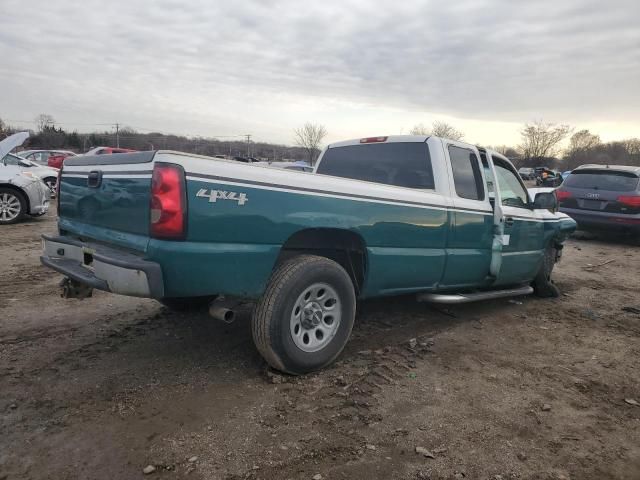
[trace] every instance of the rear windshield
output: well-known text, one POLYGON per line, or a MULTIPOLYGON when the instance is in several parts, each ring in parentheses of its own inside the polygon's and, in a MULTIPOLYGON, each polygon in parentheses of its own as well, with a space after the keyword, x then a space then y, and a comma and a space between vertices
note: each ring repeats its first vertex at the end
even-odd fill
POLYGON ((434 181, 428 147, 425 143, 394 142, 329 148, 325 153, 316 173, 328 175, 361 180, 397 186, 420 189, 434 189, 434 181))
POLYGON ((596 189, 610 191, 618 191, 622 192, 635 190, 638 185, 639 177, 632 173, 595 170, 579 170, 571 173, 564 182, 564 186, 573 188, 592 189, 596 189))

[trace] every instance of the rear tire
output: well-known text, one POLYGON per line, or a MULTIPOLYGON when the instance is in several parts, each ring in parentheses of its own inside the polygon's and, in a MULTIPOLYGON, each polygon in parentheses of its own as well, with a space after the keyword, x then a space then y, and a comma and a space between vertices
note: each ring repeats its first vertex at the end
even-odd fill
POLYGON ((556 298, 560 296, 560 292, 558 288, 551 279, 551 275, 555 262, 557 253, 557 249, 550 245, 545 251, 542 264, 539 271, 534 279, 532 283, 533 288, 536 295, 541 298, 556 298))
POLYGON ((11 188, 0 187, 0 224, 12 224, 17 222, 25 216, 27 212, 27 203, 23 193, 11 188))
POLYGON ((356 301, 354 286, 347 272, 337 263, 327 258, 311 255, 300 255, 286 261, 275 269, 265 292, 255 307, 252 320, 252 333, 256 347, 267 362, 274 368, 290 374, 303 374, 323 368, 333 362, 343 350, 350 336, 355 317, 356 301))

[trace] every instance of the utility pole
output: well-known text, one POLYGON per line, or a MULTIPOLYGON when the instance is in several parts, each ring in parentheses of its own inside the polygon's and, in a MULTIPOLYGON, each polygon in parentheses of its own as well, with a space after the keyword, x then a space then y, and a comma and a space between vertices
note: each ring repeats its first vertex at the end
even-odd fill
POLYGON ((119 123, 117 123, 115 124, 116 130, 116 147, 120 148, 119 147, 119 123))
POLYGON ((251 134, 247 134, 246 136, 245 134, 247 141, 247 158, 251 156, 250 154, 250 150, 251 134))

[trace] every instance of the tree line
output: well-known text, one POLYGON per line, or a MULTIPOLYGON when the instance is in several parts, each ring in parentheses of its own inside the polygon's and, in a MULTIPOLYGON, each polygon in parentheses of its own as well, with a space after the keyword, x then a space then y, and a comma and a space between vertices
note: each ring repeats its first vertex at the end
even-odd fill
MULTIPOLYGON (((566 170, 571 170, 583 164, 614 164, 640 166, 640 138, 633 138, 617 141, 603 142, 599 136, 585 129, 577 131, 569 125, 537 121, 524 124, 520 131, 521 141, 517 146, 509 146, 505 145, 490 147, 510 158, 517 167, 529 167, 544 166, 566 170), (562 144, 568 139, 568 146, 563 149, 562 144)), ((452 126, 444 122, 434 122, 430 129, 421 124, 414 126, 410 133, 416 135, 433 135, 456 140, 464 140, 464 133, 452 126)))
MULTIPOLYGON (((36 128, 24 148, 39 149, 70 149, 81 153, 97 146, 117 146, 138 150, 169 149, 210 156, 221 155, 232 157, 252 157, 269 161, 292 160, 307 160, 313 165, 319 154, 328 130, 322 125, 308 122, 293 131, 294 146, 249 141, 239 138, 225 140, 216 138, 190 137, 155 132, 143 133, 125 125, 116 132, 108 131, 88 133, 69 132, 58 126, 51 115, 42 114, 35 118, 36 128)), ((520 131, 521 141, 516 147, 503 145, 490 147, 510 158, 517 167, 545 166, 562 170, 570 170, 585 163, 604 164, 620 164, 640 166, 640 138, 603 142, 600 136, 587 130, 576 130, 568 125, 536 121, 524 124, 520 131), (561 147, 568 141, 567 147, 561 147)), ((466 134, 446 122, 435 121, 430 128, 418 123, 409 132, 414 135, 433 135, 454 140, 463 140, 466 134)), ((19 130, 6 124, 0 118, 0 139, 19 130)))
MULTIPOLYGON (((200 137, 192 137, 154 132, 140 132, 131 127, 124 126, 116 132, 110 131, 83 133, 76 131, 68 131, 56 125, 55 119, 51 115, 42 114, 35 118, 36 129, 31 131, 31 136, 22 148, 29 149, 58 149, 71 150, 82 153, 98 146, 106 146, 142 150, 168 149, 209 156, 222 155, 232 157, 251 157, 263 160, 275 161, 290 160, 301 160, 309 158, 309 145, 293 146, 261 142, 249 142, 241 135, 236 138, 224 139, 200 137)), ((0 140, 11 134, 25 129, 8 125, 0 119, 0 140)))

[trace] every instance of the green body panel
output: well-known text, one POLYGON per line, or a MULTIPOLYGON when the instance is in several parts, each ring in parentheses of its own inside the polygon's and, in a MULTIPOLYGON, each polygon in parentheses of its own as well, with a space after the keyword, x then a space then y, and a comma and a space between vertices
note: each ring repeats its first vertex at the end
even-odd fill
POLYGON ((87 177, 70 177, 64 176, 60 188, 60 206, 59 217, 69 220, 75 220, 84 224, 104 227, 121 232, 144 236, 148 236, 149 230, 149 209, 151 182, 151 178, 114 178, 104 177, 99 187, 95 188, 87 187, 87 177))
MULTIPOLYGON (((493 236, 493 215, 394 204, 214 183, 191 179, 187 180, 188 230, 186 241, 168 241, 148 238, 150 178, 104 178, 100 188, 88 189, 85 178, 70 178, 62 182, 59 227, 62 232, 106 242, 137 251, 146 259, 160 263, 167 297, 222 294, 257 298, 264 291, 283 244, 295 233, 305 229, 325 228, 344 229, 359 235, 366 245, 366 276, 361 296, 366 297, 430 290, 449 290, 492 286, 492 280, 488 276, 493 236), (245 194, 248 201, 242 205, 236 201, 196 195, 201 189, 231 191, 245 194)), ((559 242, 575 228, 575 222, 569 219, 560 222, 536 222, 516 221, 510 229, 511 241, 505 248, 501 271, 495 285, 527 282, 533 278, 539 266, 545 246, 554 239, 559 242)))
MULTIPOLYGON (((187 196, 189 200, 188 241, 196 243, 239 245, 248 248, 268 247, 268 251, 262 252, 262 261, 250 261, 247 268, 242 267, 244 261, 235 255, 208 260, 201 258, 195 261, 208 263, 209 271, 238 269, 232 281, 212 275, 197 278, 200 288, 208 284, 211 292, 233 294, 239 292, 248 296, 259 296, 267 282, 281 246, 297 231, 312 228, 335 228, 348 230, 361 236, 367 248, 367 276, 361 295, 364 297, 436 288, 441 278, 444 266, 449 213, 443 209, 430 209, 313 195, 303 195, 294 193, 189 180, 187 196), (236 201, 220 200, 211 203, 206 197, 196 197, 200 189, 244 192, 249 200, 242 207, 236 201), (254 244, 245 244, 247 238, 256 239, 254 244)), ((149 249, 149 256, 152 260, 156 256, 152 251, 153 240, 149 249)))
POLYGON ((441 284, 442 288, 457 288, 483 285, 486 281, 489 269, 493 236, 493 216, 461 211, 455 211, 451 213, 455 221, 450 225, 450 238, 447 244, 446 267, 441 284))
POLYGON ((494 285, 509 285, 528 282, 534 278, 540 267, 546 245, 544 237, 545 222, 522 220, 515 217, 512 225, 505 225, 504 234, 510 236, 509 244, 504 246, 502 252, 502 266, 494 285))

